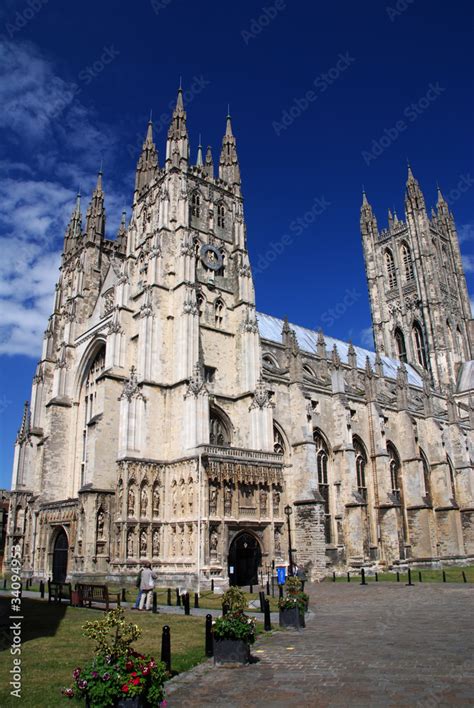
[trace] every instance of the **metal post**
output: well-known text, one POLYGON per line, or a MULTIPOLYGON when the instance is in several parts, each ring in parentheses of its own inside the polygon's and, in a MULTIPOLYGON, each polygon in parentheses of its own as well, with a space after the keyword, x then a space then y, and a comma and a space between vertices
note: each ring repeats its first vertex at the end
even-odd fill
POLYGON ((270 604, 269 600, 265 599, 264 602, 264 630, 267 631, 271 631, 272 627, 271 625, 270 604))
POLYGON ((269 597, 270 593, 270 586, 269 581, 267 578, 266 587, 266 593, 269 597))
POLYGON ((368 584, 367 583, 365 577, 365 570, 363 567, 361 570, 361 582, 360 584, 364 586, 368 584))
POLYGON ((171 673, 171 651, 170 632, 170 628, 168 625, 164 625, 162 632, 161 655, 161 660, 166 666, 168 672, 171 673))
POLYGON ((445 570, 442 571, 443 577, 443 583, 447 582, 446 581, 446 574, 445 570))
POLYGON ((176 590, 176 606, 181 606, 181 598, 179 593, 179 589, 177 587, 176 590))
POLYGON ((413 586, 414 584, 413 582, 412 584, 411 573, 411 568, 408 568, 408 583, 405 585, 409 586, 413 586))
POLYGON ((6 577, 3 581, 3 590, 6 590, 7 588, 7 581, 6 577))
POLYGON ((260 607, 260 611, 263 613, 265 610, 265 595, 264 591, 260 591, 259 594, 260 607))
POLYGON ((349 583, 351 582, 350 573, 351 572, 347 571, 347 582, 349 583))
POLYGON ((124 602, 126 601, 126 589, 124 588, 122 588, 121 593, 121 601, 124 602))
POLYGON ((396 573, 397 582, 400 582, 400 574, 398 570, 396 573))
POLYGON ((190 615, 190 599, 189 592, 186 592, 183 598, 184 614, 186 615, 190 615))
POLYGON ((41 599, 44 599, 45 589, 44 581, 42 579, 39 584, 39 588, 40 594, 41 599))
POLYGON ((157 593, 155 592, 153 592, 152 601, 152 613, 157 614, 158 610, 157 609, 157 593))
POLYGON ((422 580, 422 575, 421 571, 418 572, 419 581, 421 584, 422 580))
POLYGON ((249 593, 252 594, 253 594, 253 584, 250 584, 249 589, 249 593))
POLYGON ((214 593, 214 579, 211 579, 211 592, 214 593))
POLYGON ((206 617, 205 630, 205 653, 207 657, 213 657, 213 647, 212 624, 212 615, 207 613, 206 617))
POLYGON ((194 608, 199 608, 199 595, 196 591, 194 594, 194 608))
POLYGON ((282 599, 283 597, 283 586, 281 585, 279 585, 279 598, 282 599))
POLYGON ((466 571, 462 571, 463 582, 466 583, 467 583, 467 578, 465 572, 466 571))
POLYGON ((167 605, 170 606, 172 605, 171 592, 171 588, 168 588, 167 591, 167 605))
POLYGON ((336 580, 336 574, 334 571, 332 574, 333 581, 335 584, 336 580))
POLYGON ((272 573, 271 582, 271 590, 272 598, 274 598, 274 577, 272 573))
POLYGON ((378 574, 379 573, 375 572, 375 582, 378 582, 378 574))
POLYGON ((288 536, 288 542, 289 564, 288 575, 293 577, 293 568, 292 547, 291 534, 290 517, 292 513, 292 508, 290 505, 286 505, 284 511, 285 515, 287 516, 288 536))

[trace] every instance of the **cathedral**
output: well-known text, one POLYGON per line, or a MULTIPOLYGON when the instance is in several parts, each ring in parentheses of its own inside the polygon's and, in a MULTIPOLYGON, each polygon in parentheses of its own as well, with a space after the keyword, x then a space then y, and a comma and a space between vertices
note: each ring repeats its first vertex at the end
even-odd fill
POLYGON ((131 219, 127 225, 125 213, 115 239, 106 236, 103 176, 100 172, 83 224, 79 196, 66 230, 53 312, 47 324, 41 356, 16 441, 7 543, 22 545, 24 577, 125 582, 135 577, 142 562, 149 559, 163 584, 188 587, 245 585, 293 559, 313 579, 349 568, 388 568, 401 564, 464 563, 474 558, 474 361, 474 328, 453 215, 439 190, 436 209, 428 213, 420 186, 409 168, 403 221, 389 211, 387 229, 380 229, 364 193, 360 221, 374 331, 374 353, 256 310, 254 288, 248 252, 237 147, 228 115, 218 166, 214 167, 211 149, 198 148, 195 164, 191 163, 186 117, 180 89, 168 132, 165 157, 159 161, 150 121, 137 166, 131 219))

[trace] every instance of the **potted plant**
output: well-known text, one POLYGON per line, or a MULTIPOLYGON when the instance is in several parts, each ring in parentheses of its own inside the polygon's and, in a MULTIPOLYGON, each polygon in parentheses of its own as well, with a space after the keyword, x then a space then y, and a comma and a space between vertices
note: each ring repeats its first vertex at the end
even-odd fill
POLYGON ((296 577, 289 577, 285 585, 286 594, 279 601, 279 624, 283 627, 294 627, 296 628, 305 627, 305 619, 304 615, 308 608, 309 596, 302 591, 302 584, 300 579, 296 577))
POLYGON ((213 622, 214 664, 236 663, 243 664, 250 662, 250 646, 255 640, 255 620, 244 613, 245 603, 245 595, 240 589, 233 587, 224 593, 222 604, 226 609, 225 614, 213 622))
POLYGON ((93 639, 96 644, 94 657, 82 667, 77 667, 73 672, 74 684, 62 691, 63 695, 80 700, 88 707, 100 708, 110 706, 134 708, 166 705, 163 686, 167 675, 165 664, 157 662, 150 656, 146 656, 133 650, 131 644, 141 635, 141 630, 137 625, 125 621, 124 611, 120 607, 104 614, 102 619, 92 622, 87 622, 83 627, 84 636, 93 639))

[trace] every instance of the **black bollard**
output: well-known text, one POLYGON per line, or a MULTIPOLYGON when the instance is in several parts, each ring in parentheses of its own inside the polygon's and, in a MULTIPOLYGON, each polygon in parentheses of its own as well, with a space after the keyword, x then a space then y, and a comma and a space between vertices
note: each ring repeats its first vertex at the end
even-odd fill
POLYGON ((270 604, 269 600, 265 599, 264 602, 264 630, 266 631, 270 631, 272 630, 271 621, 270 608, 270 604))
POLYGON ((211 591, 213 594, 214 590, 214 579, 211 579, 211 591))
POLYGON ((39 584, 39 588, 40 594, 41 599, 44 599, 45 591, 45 587, 44 582, 42 579, 39 584))
POLYGON ((166 624, 163 628, 162 633, 161 656, 161 660, 166 666, 168 672, 171 673, 171 652, 170 631, 170 627, 166 624))
POLYGON ((121 593, 121 601, 124 602, 126 601, 126 589, 124 588, 122 588, 121 593))
POLYGON ((253 584, 250 584, 249 589, 249 593, 252 594, 253 594, 253 584))
POLYGON ((467 583, 467 578, 465 572, 466 571, 462 571, 463 582, 466 583, 467 583))
POLYGON ((265 604, 265 595, 264 591, 260 591, 259 594, 260 607, 260 611, 263 613, 264 612, 265 604))
POLYGON ((212 624, 212 615, 207 613, 206 617, 205 630, 205 653, 207 657, 213 657, 213 647, 212 624))
POLYGON ((6 577, 3 581, 3 590, 6 590, 7 588, 7 581, 6 577))
POLYGON ((171 590, 171 588, 168 588, 167 591, 167 605, 170 606, 172 605, 171 590))
POLYGON ((378 582, 378 574, 379 573, 375 572, 375 582, 378 582))
POLYGON ((418 573, 419 582, 421 583, 422 581, 422 574, 420 570, 418 573))
POLYGON ((181 606, 181 598, 179 593, 179 589, 177 587, 176 590, 176 606, 181 606))
POLYGON ((445 570, 442 571, 443 583, 447 582, 446 581, 446 574, 445 570))
POLYGON ((268 597, 270 594, 270 584, 268 580, 267 579, 266 586, 266 593, 268 597))
POLYGON ((272 575, 271 582, 271 590, 272 598, 276 597, 275 596, 274 589, 274 578, 272 575))
POLYGON ((281 585, 279 585, 279 598, 282 599, 283 597, 283 586, 281 585))
POLYGON ((194 594, 194 608, 199 608, 199 595, 196 591, 194 594))
POLYGON ((334 583, 336 582, 336 574, 334 571, 332 574, 332 578, 334 583))
POLYGON ((400 574, 398 570, 396 573, 397 582, 400 582, 400 574))
POLYGON ((411 573, 411 568, 408 568, 408 583, 405 585, 409 586, 413 586, 415 584, 412 582, 411 573))
POLYGON ((350 573, 348 570, 347 575, 347 582, 349 583, 351 582, 350 573))
POLYGON ((158 613, 157 606, 157 593, 155 592, 153 592, 152 599, 152 613, 156 614, 158 613))
POLYGON ((186 615, 190 615, 190 599, 189 594, 187 591, 183 596, 183 600, 184 614, 186 615))
POLYGON ((361 570, 361 582, 360 584, 365 586, 367 583, 365 577, 365 570, 363 567, 361 570))

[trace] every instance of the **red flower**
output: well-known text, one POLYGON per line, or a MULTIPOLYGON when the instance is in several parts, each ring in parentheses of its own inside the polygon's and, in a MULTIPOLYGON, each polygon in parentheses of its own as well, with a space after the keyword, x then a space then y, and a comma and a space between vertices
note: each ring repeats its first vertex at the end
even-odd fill
POLYGON ((134 678, 132 683, 136 686, 140 684, 140 678, 136 677, 138 678, 134 678))
POLYGON ((132 677, 136 677, 138 675, 137 672, 136 673, 135 671, 131 673, 131 675, 132 677))
POLYGON ((129 671, 133 670, 134 666, 133 662, 131 661, 127 661, 125 665, 126 670, 129 671))
POLYGON ((146 665, 143 669, 142 674, 143 676, 147 676, 150 672, 150 668, 147 666, 146 665))
POLYGON ((129 692, 129 686, 126 684, 124 684, 121 689, 122 692, 127 693, 129 692))

